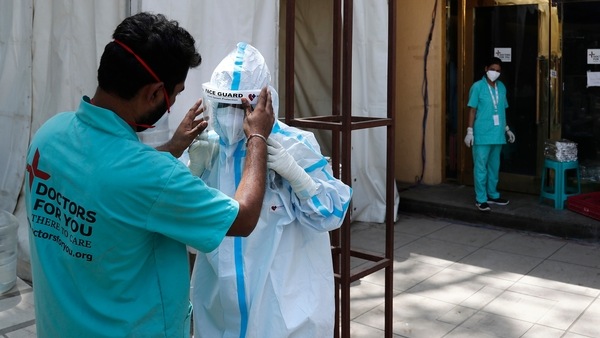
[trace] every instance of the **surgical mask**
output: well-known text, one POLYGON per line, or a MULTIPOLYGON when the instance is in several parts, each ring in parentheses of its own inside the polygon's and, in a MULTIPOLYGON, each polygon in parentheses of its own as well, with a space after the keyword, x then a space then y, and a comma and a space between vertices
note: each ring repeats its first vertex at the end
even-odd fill
POLYGON ((500 76, 500 72, 498 72, 494 70, 488 70, 486 74, 490 81, 495 82, 498 78, 500 76))
POLYGON ((234 145, 245 137, 243 126, 244 120, 244 111, 240 105, 218 104, 217 107, 214 107, 213 116, 211 119, 213 123, 213 130, 219 135, 221 142, 227 145, 234 145))

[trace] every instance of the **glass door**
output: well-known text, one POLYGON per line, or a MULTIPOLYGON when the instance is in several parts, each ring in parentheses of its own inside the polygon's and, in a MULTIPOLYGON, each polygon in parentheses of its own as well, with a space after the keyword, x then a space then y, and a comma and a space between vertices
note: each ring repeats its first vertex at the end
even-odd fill
MULTIPOLYGON (((535 194, 539 193, 539 175, 543 158, 544 141, 549 138, 551 129, 549 117, 556 106, 556 93, 559 59, 557 53, 551 53, 553 44, 550 38, 551 22, 556 13, 548 1, 508 1, 463 0, 464 9, 462 19, 462 35, 459 39, 460 51, 463 60, 460 84, 462 88, 459 110, 461 114, 462 130, 466 130, 468 115, 467 101, 471 85, 483 77, 485 64, 492 56, 500 57, 503 61, 501 81, 506 85, 509 107, 507 111, 507 122, 516 136, 516 143, 504 145, 502 150, 499 189, 535 194)), ((461 149, 461 173, 458 179, 464 184, 473 185, 472 161, 471 150, 463 145, 461 149)))
POLYGON ((562 137, 577 143, 579 164, 581 169, 582 189, 592 191, 599 190, 600 184, 600 22, 600 1, 563 1, 558 2, 559 13, 562 30, 563 58, 562 66, 563 70, 563 90, 562 113, 560 117, 562 124, 562 137))

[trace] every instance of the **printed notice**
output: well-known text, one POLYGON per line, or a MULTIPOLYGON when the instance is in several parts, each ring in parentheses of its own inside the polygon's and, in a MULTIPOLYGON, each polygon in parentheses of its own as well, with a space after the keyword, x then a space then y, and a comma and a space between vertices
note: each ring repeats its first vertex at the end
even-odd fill
POLYGON ((499 58, 502 62, 511 62, 512 56, 512 52, 511 48, 500 48, 496 47, 495 49, 494 47, 494 56, 499 58))
POLYGON ((600 64, 600 49, 588 49, 587 52, 587 64, 600 64))
POLYGON ((600 87, 600 72, 596 72, 588 71, 587 74, 587 87, 600 87))

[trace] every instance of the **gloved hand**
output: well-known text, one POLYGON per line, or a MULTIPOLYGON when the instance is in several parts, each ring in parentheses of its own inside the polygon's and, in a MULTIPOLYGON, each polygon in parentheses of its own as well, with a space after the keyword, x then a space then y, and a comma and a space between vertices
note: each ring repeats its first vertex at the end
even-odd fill
POLYGON ((204 131, 198 135, 191 144, 188 149, 190 161, 188 166, 191 172, 196 176, 201 176, 206 168, 210 168, 218 155, 219 151, 218 135, 213 131, 204 131))
POLYGON ((473 128, 469 127, 467 129, 467 135, 465 136, 464 143, 465 143, 467 147, 471 147, 473 144, 474 139, 473 132, 473 128))
POLYGON ((513 132, 511 131, 510 130, 508 126, 506 126, 505 130, 508 137, 508 142, 510 143, 514 143, 515 141, 515 136, 513 132))
POLYGON ((314 195, 317 190, 317 184, 313 180, 286 150, 281 144, 272 138, 268 138, 267 145, 268 154, 267 163, 268 168, 273 170, 289 182, 293 190, 299 198, 306 199, 314 195))

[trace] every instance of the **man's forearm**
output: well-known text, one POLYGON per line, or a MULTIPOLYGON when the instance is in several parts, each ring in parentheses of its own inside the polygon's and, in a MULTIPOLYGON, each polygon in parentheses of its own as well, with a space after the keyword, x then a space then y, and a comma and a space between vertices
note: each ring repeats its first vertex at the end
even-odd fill
POLYGON ((171 149, 174 147, 171 147, 170 142, 169 140, 168 142, 162 145, 156 147, 155 149, 159 151, 162 151, 171 153, 174 157, 178 158, 183 154, 183 150, 185 149, 171 149))
POLYGON ((227 235, 246 236, 250 234, 258 221, 260 214, 265 192, 267 167, 266 163, 267 153, 267 145, 261 138, 255 137, 248 140, 247 147, 247 155, 245 161, 243 176, 237 189, 234 198, 239 204, 239 213, 236 220, 227 235))

